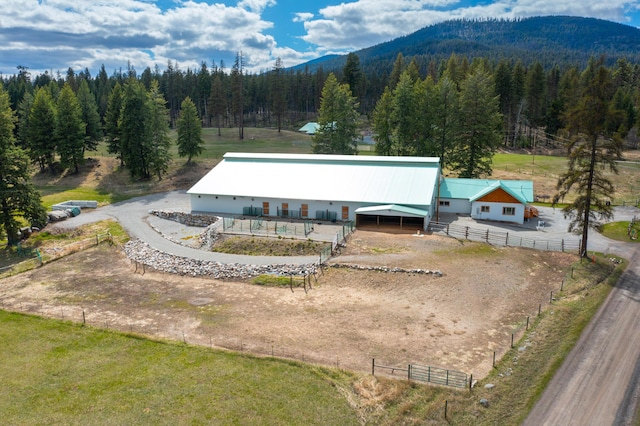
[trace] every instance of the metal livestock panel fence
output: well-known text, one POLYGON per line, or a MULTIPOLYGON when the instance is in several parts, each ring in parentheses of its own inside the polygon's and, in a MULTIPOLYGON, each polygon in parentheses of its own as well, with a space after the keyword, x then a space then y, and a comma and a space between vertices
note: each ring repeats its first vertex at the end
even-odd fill
POLYGON ((430 222, 428 228, 432 232, 445 234, 450 237, 474 241, 481 241, 492 245, 530 248, 545 251, 580 252, 580 241, 576 239, 560 239, 550 240, 539 238, 523 237, 516 233, 502 232, 459 225, 434 222, 430 222))

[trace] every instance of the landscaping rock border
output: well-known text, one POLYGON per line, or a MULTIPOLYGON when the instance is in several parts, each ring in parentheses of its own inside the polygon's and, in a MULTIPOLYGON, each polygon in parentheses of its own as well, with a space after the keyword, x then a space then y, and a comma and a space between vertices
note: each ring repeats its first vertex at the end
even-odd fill
POLYGON ((235 263, 224 263, 213 261, 206 261, 168 254, 154 249, 140 240, 131 240, 125 244, 124 251, 128 258, 158 271, 182 275, 211 277, 217 279, 249 279, 263 274, 304 276, 317 272, 318 264, 305 264, 297 265, 287 264, 255 265, 235 263))
POLYGON ((441 271, 437 270, 415 269, 407 269, 396 267, 377 266, 365 265, 352 264, 340 263, 331 263, 327 266, 338 268, 344 268, 356 270, 372 271, 376 271, 388 273, 396 273, 419 274, 433 275, 439 277, 443 275, 441 271))

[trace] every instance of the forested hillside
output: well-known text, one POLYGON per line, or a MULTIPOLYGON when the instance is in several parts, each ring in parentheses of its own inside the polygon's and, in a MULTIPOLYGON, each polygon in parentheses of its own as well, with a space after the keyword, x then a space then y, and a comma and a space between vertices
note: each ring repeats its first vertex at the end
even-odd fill
MULTIPOLYGON (((391 72, 396 55, 400 52, 405 56, 416 57, 424 72, 430 61, 439 62, 448 58, 452 53, 472 59, 478 57, 486 58, 495 62, 501 59, 520 60, 526 65, 539 61, 544 67, 575 65, 582 67, 586 65, 590 57, 604 55, 610 65, 623 57, 634 63, 640 62, 640 30, 634 27, 592 18, 557 16, 549 16, 514 20, 453 20, 426 27, 412 34, 355 52, 360 57, 363 68, 370 72, 391 72)), ((346 56, 331 56, 308 64, 312 70, 321 65, 326 69, 339 69, 345 64, 346 56)))
MULTIPOLYGON (((331 73, 352 93, 360 117, 360 131, 374 131, 380 153, 412 155, 439 155, 444 139, 463 132, 447 121, 445 130, 438 120, 450 120, 445 114, 452 114, 460 127, 466 118, 464 100, 473 101, 470 90, 481 90, 490 124, 495 122, 498 139, 506 146, 532 146, 540 134, 561 140, 568 135, 568 115, 579 100, 584 71, 591 61, 598 60, 608 70, 607 95, 614 114, 607 124, 607 130, 625 138, 636 125, 640 74, 640 30, 623 25, 595 19, 560 17, 542 17, 521 20, 451 21, 425 28, 408 36, 341 57, 315 61, 302 67, 285 69, 281 60, 275 61, 273 69, 259 73, 247 72, 242 53, 238 53, 233 65, 201 63, 200 69, 182 69, 170 61, 163 70, 159 67, 137 70, 131 65, 110 72, 103 66, 94 77, 89 69, 31 75, 27 64, 18 65, 16 74, 0 78, 17 121, 14 132, 17 143, 28 151, 34 164, 54 172, 53 161, 60 161, 61 166, 75 168, 84 155, 105 139, 111 152, 117 154, 125 165, 132 166, 136 158, 127 158, 144 130, 150 143, 144 150, 156 154, 159 158, 145 158, 139 170, 132 170, 132 176, 147 178, 152 175, 162 175, 166 158, 168 128, 176 128, 184 100, 190 98, 203 127, 237 127, 240 140, 245 126, 297 129, 308 121, 319 119, 323 87, 331 73), (63 110, 76 121, 73 141, 60 127, 71 118, 61 119, 63 110), (388 117, 391 134, 381 137, 383 117, 388 117), (459 104, 442 104, 448 95, 459 104), (388 152, 383 142, 398 147, 388 152), (145 130, 135 127, 146 122, 145 130), (145 113, 138 104, 150 110, 145 113)), ((493 129, 484 129, 493 140, 493 129)))

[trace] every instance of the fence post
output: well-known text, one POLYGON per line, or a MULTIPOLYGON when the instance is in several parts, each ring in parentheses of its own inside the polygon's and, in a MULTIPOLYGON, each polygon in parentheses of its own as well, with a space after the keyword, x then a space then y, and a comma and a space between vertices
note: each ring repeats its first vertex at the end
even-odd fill
POLYGON ((486 237, 485 237, 487 244, 489 240, 489 229, 487 228, 486 233, 486 237))
POLYGON ((467 225, 465 228, 465 239, 468 240, 469 228, 467 225))
POLYGON ((494 350, 493 355, 493 363, 492 365, 494 369, 495 367, 496 351, 495 352, 494 350))
POLYGON ((472 390, 473 384, 473 374, 470 374, 469 389, 472 390))
POLYGON ((375 376, 375 358, 372 358, 372 376, 375 376))
POLYGON ((506 246, 510 245, 508 243, 509 234, 507 231, 505 241, 505 246, 506 246))
POLYGON ((407 373, 408 371, 408 381, 410 381, 412 376, 411 375, 411 369, 412 365, 410 364, 408 364, 407 373))

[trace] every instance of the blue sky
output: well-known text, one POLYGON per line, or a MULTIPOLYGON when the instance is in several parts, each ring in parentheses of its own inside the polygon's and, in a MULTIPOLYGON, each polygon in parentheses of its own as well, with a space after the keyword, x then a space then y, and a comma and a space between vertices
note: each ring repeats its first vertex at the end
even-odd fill
POLYGON ((271 69, 279 57, 286 68, 327 54, 345 53, 367 47, 408 34, 426 26, 450 19, 465 18, 511 18, 550 15, 568 15, 600 18, 640 27, 640 0, 458 0, 147 0, 1 0, 0 17, 0 73, 5 76, 15 74, 17 65, 27 66, 34 74, 45 71, 65 73, 70 66, 77 72, 87 67, 93 76, 103 63, 109 74, 130 64, 140 73, 148 66, 165 70, 169 61, 182 69, 199 68, 203 60, 209 65, 223 61, 227 69, 231 66, 236 53, 242 50, 248 70, 255 72, 271 69))

